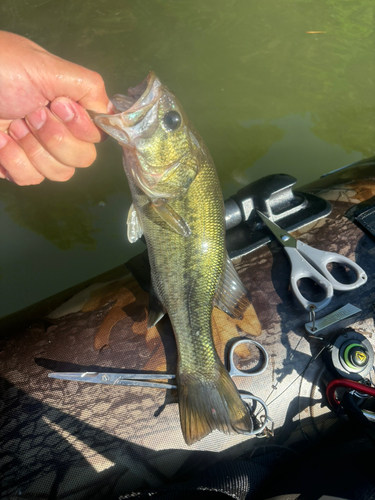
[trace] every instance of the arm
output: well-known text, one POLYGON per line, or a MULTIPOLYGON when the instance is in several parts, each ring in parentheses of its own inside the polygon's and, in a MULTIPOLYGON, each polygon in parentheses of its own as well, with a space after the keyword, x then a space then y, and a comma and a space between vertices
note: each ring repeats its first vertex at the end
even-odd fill
POLYGON ((84 108, 98 112, 107 113, 111 110, 111 105, 105 90, 103 80, 97 73, 53 55, 34 43, 17 35, 0 31, 0 178, 6 178, 20 185, 38 184, 46 178, 57 181, 65 181, 72 177, 76 168, 84 168, 92 164, 96 157, 95 143, 103 140, 103 135, 93 123, 84 108))

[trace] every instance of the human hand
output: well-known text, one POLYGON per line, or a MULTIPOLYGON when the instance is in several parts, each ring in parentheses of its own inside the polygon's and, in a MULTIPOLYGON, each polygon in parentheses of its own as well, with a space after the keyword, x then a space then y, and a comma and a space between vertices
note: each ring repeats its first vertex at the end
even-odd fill
POLYGON ((20 185, 40 184, 45 178, 56 181, 65 181, 71 178, 76 168, 82 168, 90 166, 96 158, 96 150, 94 144, 103 140, 104 134, 93 124, 85 108, 101 113, 111 112, 112 106, 106 93, 103 81, 99 74, 55 56, 29 40, 14 34, 0 31, 0 178, 6 178, 20 185))

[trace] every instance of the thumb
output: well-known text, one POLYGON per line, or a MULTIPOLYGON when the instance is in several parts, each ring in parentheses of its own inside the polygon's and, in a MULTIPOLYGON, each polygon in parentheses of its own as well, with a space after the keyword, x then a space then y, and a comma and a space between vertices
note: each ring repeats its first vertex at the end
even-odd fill
MULTIPOLYGON (((0 42, 1 50, 0 67, 5 75, 5 83, 9 80, 8 73, 22 76, 19 83, 25 87, 20 89, 18 101, 22 100, 23 94, 33 101, 31 108, 35 107, 34 101, 43 106, 43 97, 51 102, 57 97, 68 97, 77 102, 87 109, 105 113, 112 107, 106 92, 102 77, 97 73, 77 64, 65 60, 49 52, 32 41, 18 35, 11 33, 0 31, 0 42)), ((23 103, 23 108, 27 108, 27 104, 23 103)))
POLYGON ((65 96, 77 102, 82 106, 87 109, 102 113, 109 113, 113 107, 106 93, 104 82, 100 74, 97 73, 74 63, 69 62, 54 56, 56 60, 53 74, 49 80, 49 88, 52 98, 47 97, 51 102, 54 98, 65 96))

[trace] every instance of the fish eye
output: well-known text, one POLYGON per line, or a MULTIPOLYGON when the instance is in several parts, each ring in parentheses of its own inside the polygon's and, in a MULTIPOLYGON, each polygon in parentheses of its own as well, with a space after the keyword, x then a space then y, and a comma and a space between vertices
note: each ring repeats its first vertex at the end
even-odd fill
POLYGON ((173 131, 177 130, 180 126, 182 122, 182 119, 180 114, 176 111, 172 110, 172 111, 167 112, 164 116, 163 120, 165 127, 168 131, 173 131))

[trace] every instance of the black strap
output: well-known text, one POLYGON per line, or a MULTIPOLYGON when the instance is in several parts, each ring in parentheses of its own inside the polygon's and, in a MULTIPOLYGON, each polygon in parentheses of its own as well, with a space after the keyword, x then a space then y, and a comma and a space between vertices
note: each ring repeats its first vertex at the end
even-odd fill
POLYGON ((349 392, 345 392, 341 402, 341 406, 347 415, 350 421, 357 427, 364 431, 375 446, 375 428, 373 424, 368 420, 359 407, 357 403, 358 399, 355 395, 349 392))
POLYGON ((258 492, 270 474, 270 468, 255 461, 244 461, 237 460, 233 461, 218 463, 211 467, 188 482, 171 485, 153 492, 142 492, 121 496, 119 500, 128 500, 132 499, 141 500, 157 499, 164 500, 190 500, 193 498, 199 500, 221 500, 242 500, 253 498, 253 495, 258 492))

